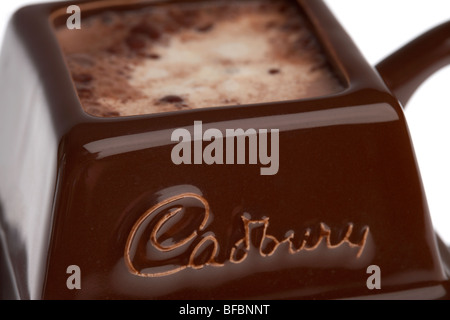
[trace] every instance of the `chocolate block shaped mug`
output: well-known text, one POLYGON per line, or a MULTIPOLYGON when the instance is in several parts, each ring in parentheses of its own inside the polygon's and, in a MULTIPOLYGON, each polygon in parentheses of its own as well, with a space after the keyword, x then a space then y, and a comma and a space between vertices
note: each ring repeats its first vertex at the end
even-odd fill
MULTIPOLYGON (((2 253, 1 297, 27 299, 271 299, 400 298, 449 298, 449 251, 433 230, 413 149, 402 107, 417 87, 432 73, 450 62, 449 22, 428 32, 386 59, 374 68, 369 65, 322 1, 301 0, 293 2, 305 16, 330 65, 343 84, 343 90, 315 97, 122 117, 103 118, 89 115, 84 110, 53 26, 66 23, 67 2, 28 6, 17 12, 10 24, 1 55, 0 91, 2 114, 0 130, 0 213, 2 253), (382 290, 370 290, 367 283, 369 266, 378 266, 382 272, 382 290), (73 270, 81 272, 81 289, 70 287, 70 274, 73 270), (181 146, 173 137, 174 131, 191 139, 181 146), (226 149, 220 160, 217 156, 218 145, 226 149), (190 152, 191 165, 181 161, 190 152), (240 145, 247 153, 239 161, 240 145), (179 162, 173 160, 174 149, 180 157, 179 162)), ((86 16, 105 11, 133 10, 179 2, 126 1, 74 2, 86 16)))

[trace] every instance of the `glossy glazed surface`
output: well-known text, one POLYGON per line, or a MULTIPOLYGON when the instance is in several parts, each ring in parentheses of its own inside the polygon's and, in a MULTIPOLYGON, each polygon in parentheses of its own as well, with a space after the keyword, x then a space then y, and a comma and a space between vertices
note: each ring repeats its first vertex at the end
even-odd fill
MULTIPOLYGON (((332 64, 348 87, 344 92, 319 98, 248 106, 207 109, 116 119, 101 119, 88 116, 82 110, 56 40, 46 20, 51 14, 58 21, 58 4, 30 7, 16 15, 8 44, 11 52, 25 52, 32 67, 28 72, 40 75, 43 94, 36 99, 45 106, 58 147, 57 165, 51 166, 56 175, 52 211, 33 224, 37 230, 49 231, 48 254, 39 256, 45 268, 32 279, 23 278, 35 265, 25 259, 33 249, 31 238, 22 222, 14 220, 13 213, 3 209, 2 224, 17 285, 20 298, 69 299, 148 299, 220 299, 265 298, 271 299, 330 298, 448 298, 448 276, 445 270, 448 259, 445 246, 438 245, 431 225, 416 163, 402 109, 373 68, 368 65, 321 1, 300 1, 332 64), (262 176, 257 165, 175 165, 170 159, 172 147, 171 134, 175 128, 184 128, 193 133, 195 121, 202 121, 203 129, 279 129, 279 171, 276 175, 262 176), (383 290, 370 291, 366 285, 368 265, 379 265, 382 271, 383 290), (68 290, 66 268, 77 264, 82 270, 82 290, 68 290), (10 255, 15 237, 24 241, 16 257, 10 255), (35 37, 35 31, 42 35, 38 41, 35 37), (31 286, 31 281, 44 284, 31 286)), ((9 60, 2 55, 2 64, 23 62, 18 54, 9 60)), ((86 2, 86 9, 100 4, 86 2)))

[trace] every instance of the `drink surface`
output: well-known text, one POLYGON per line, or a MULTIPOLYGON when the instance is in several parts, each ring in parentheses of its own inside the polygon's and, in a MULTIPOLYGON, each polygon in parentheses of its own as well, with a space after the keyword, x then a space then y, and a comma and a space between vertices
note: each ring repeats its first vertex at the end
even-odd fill
POLYGON ((64 53, 83 108, 87 113, 102 117, 125 116, 210 107, 248 104, 299 99, 324 95, 342 90, 342 85, 330 68, 325 55, 310 30, 299 8, 288 1, 263 1, 223 1, 169 4, 155 6, 133 11, 107 11, 83 18, 81 30, 68 30, 65 25, 57 28, 56 33, 64 53))

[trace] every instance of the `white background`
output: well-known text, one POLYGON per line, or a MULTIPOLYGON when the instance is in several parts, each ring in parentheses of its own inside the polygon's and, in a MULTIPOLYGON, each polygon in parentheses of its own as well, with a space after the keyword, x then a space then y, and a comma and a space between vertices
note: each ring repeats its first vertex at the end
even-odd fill
MULTIPOLYGON (((420 87, 409 103, 406 113, 419 164, 431 214, 434 226, 446 242, 450 245, 450 67, 446 67, 432 77, 420 87)), ((404 44, 428 29, 450 19, 450 0, 324 0, 356 43, 369 62, 374 65, 404 44)), ((28 0, 0 1, 0 40, 2 40, 7 21, 15 10, 22 5, 32 3, 42 3, 42 1, 28 0)))

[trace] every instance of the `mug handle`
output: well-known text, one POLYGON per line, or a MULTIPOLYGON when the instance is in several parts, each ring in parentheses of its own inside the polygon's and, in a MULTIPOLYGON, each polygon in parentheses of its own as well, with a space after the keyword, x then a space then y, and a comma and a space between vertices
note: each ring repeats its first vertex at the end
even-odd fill
POLYGON ((425 33, 401 48, 380 62, 375 67, 389 88, 404 107, 412 95, 419 86, 432 74, 450 63, 450 20, 425 33))

